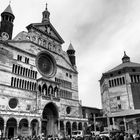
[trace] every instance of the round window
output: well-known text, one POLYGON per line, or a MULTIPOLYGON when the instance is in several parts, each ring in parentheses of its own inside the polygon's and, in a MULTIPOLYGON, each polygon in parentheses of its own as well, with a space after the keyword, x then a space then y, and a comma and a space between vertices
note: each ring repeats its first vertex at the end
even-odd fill
POLYGON ((56 74, 56 63, 52 55, 51 55, 47 52, 41 52, 37 57, 36 61, 37 67, 40 73, 45 76, 47 77, 51 77, 54 76, 55 72, 56 74))
POLYGON ((70 114, 71 110, 71 107, 68 106, 66 109, 67 114, 70 114))
POLYGON ((9 101, 9 107, 13 109, 17 107, 18 101, 16 98, 11 98, 9 101))

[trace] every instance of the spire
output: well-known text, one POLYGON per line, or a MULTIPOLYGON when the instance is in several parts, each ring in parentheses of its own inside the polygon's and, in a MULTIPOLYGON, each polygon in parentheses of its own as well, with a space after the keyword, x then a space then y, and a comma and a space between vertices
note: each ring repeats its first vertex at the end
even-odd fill
POLYGON ((68 50, 74 50, 75 51, 71 43, 70 44, 68 48, 68 50))
POLYGON ((48 4, 46 2, 46 6, 45 10, 48 11, 47 6, 48 4))
POLYGON ((12 39, 13 25, 13 24, 15 17, 12 11, 10 4, 9 4, 5 10, 1 13, 1 17, 2 21, 1 19, 0 35, 1 36, 3 37, 5 34, 7 35, 7 39, 11 39, 10 40, 12 39))
POLYGON ((47 8, 47 2, 46 5, 45 11, 42 12, 43 18, 42 19, 42 23, 49 22, 50 21, 49 16, 50 18, 50 13, 47 8))
POLYGON ((75 51, 71 43, 70 44, 68 48, 67 53, 69 57, 70 61, 73 66, 75 66, 75 51))
POLYGON ((9 14, 14 15, 11 8, 10 4, 9 4, 6 9, 5 9, 3 13, 11 13, 9 14))
POLYGON ((126 55, 126 52, 124 50, 124 55, 122 59, 122 63, 125 63, 130 62, 130 57, 126 55))

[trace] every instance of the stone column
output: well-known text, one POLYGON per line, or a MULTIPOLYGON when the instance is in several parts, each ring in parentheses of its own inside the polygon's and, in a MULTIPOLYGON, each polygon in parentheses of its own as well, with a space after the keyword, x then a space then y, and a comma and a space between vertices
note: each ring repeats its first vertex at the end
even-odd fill
POLYGON ((3 137, 6 137, 6 125, 7 121, 4 121, 4 128, 3 133, 3 137))
POLYGON ((115 124, 114 117, 112 117, 113 126, 113 130, 115 128, 115 124))
POLYGON ((133 74, 132 77, 132 82, 135 82, 135 79, 133 74))
POLYGON ((19 134, 19 122, 17 120, 17 137, 19 134))
POLYGON ((41 128, 42 124, 41 118, 38 122, 38 134, 41 135, 41 131, 42 127, 41 128))
POLYGON ((94 130, 96 133, 96 117, 94 113, 94 130))
POLYGON ((66 122, 64 120, 64 136, 66 136, 66 122))
POLYGON ((31 135, 31 121, 29 119, 29 124, 28 129, 30 137, 31 135))
POLYGON ((60 132, 60 120, 58 118, 58 132, 60 132))
POLYGON ((58 129, 57 127, 58 131, 58 135, 60 138, 60 120, 58 118, 58 129))
POLYGON ((127 131, 126 119, 125 116, 123 119, 124 123, 125 131, 127 131))

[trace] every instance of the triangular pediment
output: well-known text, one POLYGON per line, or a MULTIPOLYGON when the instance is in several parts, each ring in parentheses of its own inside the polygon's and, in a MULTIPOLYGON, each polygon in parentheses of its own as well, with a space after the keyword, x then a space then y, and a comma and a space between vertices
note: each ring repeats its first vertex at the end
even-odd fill
POLYGON ((29 30, 32 28, 41 33, 47 36, 48 37, 49 37, 57 41, 62 44, 63 42, 64 44, 64 41, 58 33, 50 22, 46 23, 35 23, 31 24, 28 26, 27 27, 28 31, 29 30))

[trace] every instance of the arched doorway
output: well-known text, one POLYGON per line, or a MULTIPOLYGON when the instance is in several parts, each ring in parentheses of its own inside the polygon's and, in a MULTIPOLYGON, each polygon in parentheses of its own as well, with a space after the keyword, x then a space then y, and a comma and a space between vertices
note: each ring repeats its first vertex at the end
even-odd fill
POLYGON ((66 124, 66 134, 70 136, 71 136, 71 124, 72 123, 68 122, 66 124))
POLYGON ((73 131, 77 130, 77 124, 78 123, 74 122, 72 124, 72 129, 73 131))
POLYGON ((125 131, 124 121, 122 121, 119 123, 120 129, 121 131, 125 131))
POLYGON ((8 139, 13 138, 17 133, 16 134, 17 128, 17 122, 15 118, 10 118, 7 122, 7 127, 6 131, 7 133, 8 139))
POLYGON ((64 127, 64 123, 61 119, 60 124, 60 136, 61 134, 64 138, 65 134, 64 127))
POLYGON ((87 123, 85 121, 83 129, 85 135, 86 134, 88 133, 87 130, 88 126, 87 128, 87 123))
POLYGON ((44 135, 45 136, 54 136, 58 134, 58 111, 57 106, 53 103, 48 103, 44 108, 42 115, 42 132, 44 135))
POLYGON ((82 122, 79 122, 78 125, 78 130, 82 130, 82 122))
POLYGON ((29 136, 28 124, 28 120, 26 119, 21 119, 19 123, 19 132, 21 136, 29 136))
POLYGON ((39 131, 38 133, 39 129, 39 124, 38 120, 34 119, 31 121, 31 135, 33 136, 38 135, 39 131))

